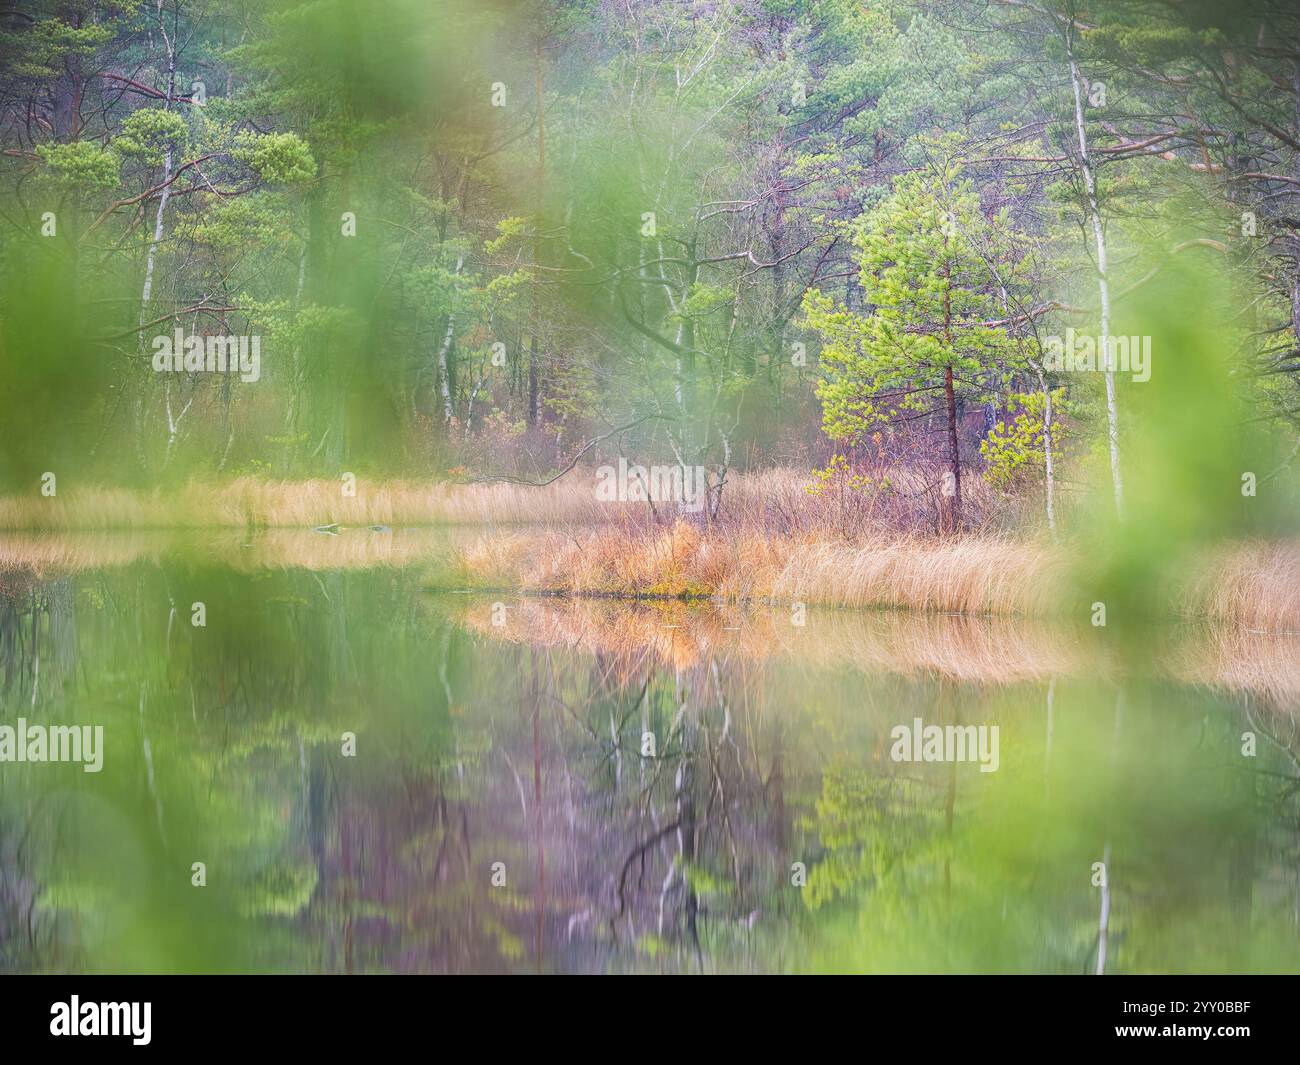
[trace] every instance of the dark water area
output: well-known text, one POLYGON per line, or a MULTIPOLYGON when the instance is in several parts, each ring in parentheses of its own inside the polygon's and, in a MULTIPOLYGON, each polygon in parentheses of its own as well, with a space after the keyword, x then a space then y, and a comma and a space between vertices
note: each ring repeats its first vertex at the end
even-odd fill
POLYGON ((443 972, 806 971, 1112 973, 1300 970, 1300 771, 1296 692, 1250 679, 1294 671, 1295 639, 1272 648, 1278 664, 1196 672, 1208 653, 1183 655, 1183 669, 1118 670, 1079 656, 1082 635, 1023 622, 816 610, 800 625, 785 608, 547 602, 437 591, 423 564, 322 567, 238 561, 238 544, 225 554, 169 555, 44 575, 8 571, 0 595, 0 725, 12 730, 10 757, 0 763, 0 969, 11 972, 443 972), (102 727, 98 761, 17 761, 20 718, 29 755, 34 728, 102 727))

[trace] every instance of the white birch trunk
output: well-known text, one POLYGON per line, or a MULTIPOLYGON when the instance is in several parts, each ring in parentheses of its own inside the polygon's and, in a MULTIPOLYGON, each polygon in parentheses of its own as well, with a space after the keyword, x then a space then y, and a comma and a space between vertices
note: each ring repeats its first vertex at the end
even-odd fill
MULTIPOLYGON (((454 411, 448 371, 448 355, 454 336, 456 316, 455 301, 455 294, 453 289, 450 305, 446 330, 437 357, 437 370, 439 378, 439 384, 443 405, 444 423, 449 425, 454 417, 454 411)), ((463 254, 458 257, 454 275, 458 277, 463 265, 463 254)))
POLYGON ((1082 90, 1082 79, 1073 48, 1073 27, 1066 27, 1066 40, 1074 97, 1076 129, 1078 137, 1082 172, 1084 177, 1089 213, 1095 241, 1101 314, 1100 319, 1100 343, 1104 352, 1109 446, 1113 486, 1117 516, 1122 520, 1124 515, 1122 478, 1120 460, 1117 403, 1111 354, 1113 350, 1110 340, 1110 301, 1107 268, 1106 246, 1097 196, 1096 182, 1087 145, 1083 113, 1082 90))

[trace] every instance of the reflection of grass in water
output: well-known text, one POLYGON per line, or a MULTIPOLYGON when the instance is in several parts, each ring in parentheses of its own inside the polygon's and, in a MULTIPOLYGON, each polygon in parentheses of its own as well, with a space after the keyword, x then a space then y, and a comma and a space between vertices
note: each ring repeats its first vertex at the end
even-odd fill
POLYGON ((968 682, 1014 683, 1078 671, 1084 658, 1077 645, 1041 623, 1003 618, 952 617, 901 612, 857 612, 813 608, 800 615, 804 624, 794 624, 790 608, 688 604, 674 601, 634 602, 607 599, 511 598, 502 625, 494 624, 493 603, 481 595, 448 601, 447 607, 461 624, 486 635, 516 643, 568 647, 602 655, 629 676, 647 662, 685 670, 730 655, 753 661, 777 659, 814 670, 856 665, 905 672, 929 672, 968 682))
MULTIPOLYGON (((951 616, 905 612, 862 612, 810 609, 796 626, 790 608, 690 605, 677 602, 631 603, 627 601, 547 598, 511 599, 502 625, 494 624, 493 603, 480 596, 446 604, 458 622, 477 632, 509 642, 549 647, 563 646, 599 655, 623 676, 632 676, 648 662, 683 670, 727 656, 758 662, 777 660, 813 671, 846 667, 942 677, 970 685, 1008 685, 1067 677, 1118 678, 1122 659, 1102 630, 1029 619, 951 616)), ((1300 711, 1300 637, 1250 633, 1234 627, 1169 625, 1152 638, 1150 668, 1169 679, 1231 691, 1250 691, 1274 709, 1300 711)))
MULTIPOLYGON (((591 911, 575 937, 605 964, 611 884, 627 854, 653 832, 639 787, 640 691, 649 676, 649 725, 662 737, 685 705, 670 752, 691 751, 701 846, 685 868, 702 898, 705 957, 719 967, 1077 969, 1091 947, 1097 895, 1086 879, 1105 838, 1114 844, 1116 965, 1174 969, 1176 928, 1192 928, 1187 967, 1233 967, 1223 944, 1244 940, 1226 915, 1224 853, 1242 822, 1214 769, 1243 725, 1197 692, 1131 697, 1122 740, 1144 760, 1110 769, 1114 708, 1089 647, 1106 634, 1002 619, 812 610, 803 629, 790 625, 790 610, 537 600, 509 604, 505 629, 492 627, 489 602, 420 594, 414 574, 201 569, 190 559, 161 573, 146 567, 78 582, 78 706, 109 715, 116 828, 88 817, 78 831, 96 837, 82 864, 54 864, 50 898, 92 921, 81 945, 93 968, 343 967, 330 950, 354 919, 358 966, 511 966, 520 941, 531 951, 533 829, 546 829, 549 928, 591 911), (907 785, 888 758, 888 727, 913 716, 1000 724, 1002 770, 985 775, 959 767, 951 837, 945 828, 946 766, 906 766, 907 785), (183 611, 167 642, 167 589, 208 601, 209 629, 190 630, 183 611), (787 881, 792 860, 807 861, 815 891, 835 872, 837 887, 813 910, 787 881), (531 699, 540 713, 545 816, 533 818, 531 699), (509 862, 509 895, 483 890, 486 854, 509 862), (1049 675, 1069 675, 1056 684, 1052 773, 1047 773, 1045 699, 1049 675), (174 917, 133 946, 135 917, 164 909, 174 917), (312 814, 316 765, 335 790, 336 804, 312 814), (337 757, 342 729, 357 730, 363 755, 353 764, 337 757), (189 887, 189 861, 208 859, 208 894, 189 887), (135 875, 166 880, 166 891, 134 899, 135 875), (161 815, 150 791, 141 740, 149 735, 161 815), (610 733, 622 729, 622 786, 616 784, 610 733), (442 610, 455 610, 474 634, 442 625, 442 610), (316 816, 327 833, 319 861, 312 852, 316 816), (352 832, 354 866, 344 862, 343 832, 352 832), (81 594, 103 586, 102 606, 81 594)), ((656 955, 619 953, 617 965, 692 968, 694 955, 671 918, 656 955)), ((634 898, 651 927, 668 864, 657 854, 634 898)), ((676 811, 675 761, 666 763, 656 801, 662 827, 676 811)), ((1251 960, 1269 968, 1282 948, 1251 944, 1251 960)), ((1289 943, 1261 907, 1258 935, 1289 943)), ((1271 868, 1261 847, 1258 897, 1263 908, 1271 868)), ((59 682, 52 656, 41 665, 43 692, 59 682)))
POLYGON ((13 533, 0 533, 0 571, 27 571, 38 578, 101 568, 111 568, 139 561, 157 561, 175 540, 174 533, 80 533, 76 535, 13 533))

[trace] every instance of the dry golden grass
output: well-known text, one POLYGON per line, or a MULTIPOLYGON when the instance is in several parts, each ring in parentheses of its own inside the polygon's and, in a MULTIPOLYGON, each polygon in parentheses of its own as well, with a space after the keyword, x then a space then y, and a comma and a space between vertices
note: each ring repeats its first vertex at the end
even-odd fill
MULTIPOLYGON (((1070 606, 1071 551, 993 530, 991 523, 957 538, 899 533, 896 514, 877 514, 871 499, 832 491, 810 496, 808 474, 782 468, 731 476, 717 523, 680 520, 668 526, 647 504, 604 504, 595 497, 593 470, 579 469, 545 488, 504 485, 358 481, 356 496, 344 496, 341 481, 275 482, 252 478, 147 493, 64 485, 57 497, 0 498, 0 530, 48 531, 166 530, 297 529, 338 524, 345 534, 333 545, 311 532, 266 549, 281 551, 277 564, 315 568, 415 562, 426 548, 399 532, 429 526, 478 527, 484 531, 455 554, 450 579, 461 586, 570 594, 809 602, 849 608, 885 607, 960 614, 1044 615, 1070 606)), ((1169 597, 1170 616, 1209 617, 1264 632, 1300 632, 1300 548, 1293 544, 1246 543, 1211 553, 1169 597)), ((87 550, 106 560, 131 548, 109 542, 91 547, 19 540, 0 547, 0 564, 85 568, 87 550)), ((973 477, 968 487, 972 513, 991 513, 986 489, 973 477)), ((907 498, 920 497, 904 474, 897 475, 907 498)), ((232 552, 233 564, 259 564, 255 557, 232 552)), ((923 527, 925 519, 914 515, 907 528, 923 527)))
POLYGON ((1051 612, 1067 581, 1066 559, 1046 545, 1013 541, 999 536, 940 540, 918 539, 853 545, 833 542, 796 545, 772 586, 771 596, 782 600, 801 599, 849 607, 882 606, 967 614, 1041 614, 1051 612))
POLYGON ((466 531, 429 528, 402 528, 385 530, 347 529, 336 536, 298 529, 239 530, 221 528, 198 530, 152 530, 121 532, 0 533, 0 571, 24 571, 39 579, 94 569, 114 568, 142 561, 157 563, 169 557, 199 557, 206 563, 224 565, 243 573, 266 568, 315 570, 366 569, 381 566, 426 565, 449 554, 456 539, 466 537, 466 531))
POLYGON ((221 484, 195 483, 174 489, 147 492, 118 489, 61 487, 58 495, 49 499, 36 494, 0 499, 0 530, 105 530, 220 527, 311 527, 335 523, 347 526, 416 526, 442 524, 488 524, 550 521, 589 522, 611 518, 610 508, 596 500, 589 482, 566 479, 544 488, 525 488, 503 484, 464 484, 357 480, 355 497, 342 494, 343 481, 316 480, 288 482, 243 478, 221 484))
MULTIPOLYGON (((1045 616, 1077 609, 1072 596, 1073 569, 1069 552, 1040 541, 1020 541, 997 535, 847 539, 822 533, 762 536, 746 529, 703 529, 681 522, 667 529, 641 530, 610 526, 562 530, 484 532, 455 554, 451 577, 464 586, 549 594, 815 603, 847 608, 894 608, 968 615, 1045 616)), ((1208 554, 1196 570, 1199 576, 1171 592, 1167 612, 1170 617, 1204 617, 1264 632, 1300 633, 1300 545, 1247 543, 1208 554)))
POLYGON ((819 603, 841 607, 894 607, 967 614, 1046 614, 1066 575, 1065 559, 1044 545, 1019 543, 1002 537, 926 538, 848 542, 816 536, 764 537, 748 532, 717 534, 680 522, 668 529, 644 533, 615 528, 485 533, 457 555, 457 573, 467 584, 573 595, 632 595, 648 597, 703 597, 819 603))
POLYGON ((1292 543, 1247 542, 1215 552, 1203 567, 1199 568, 1197 577, 1188 582, 1181 597, 1181 611, 1184 615, 1231 621, 1251 631, 1275 633, 1300 633, 1300 545, 1292 543))
MULTIPOLYGON (((642 528, 664 517, 665 507, 639 503, 607 503, 596 499, 596 473, 592 467, 579 467, 545 488, 502 483, 420 482, 358 478, 355 497, 342 495, 343 480, 277 481, 246 477, 224 482, 201 482, 153 491, 86 487, 62 479, 57 497, 45 498, 34 489, 25 495, 0 498, 0 530, 193 528, 215 526, 258 527, 311 527, 335 522, 343 525, 522 524, 610 524, 642 528)), ((719 518, 724 524, 766 534, 869 527, 924 527, 927 503, 918 472, 891 472, 898 495, 871 496, 860 493, 809 494, 810 473, 786 468, 730 475, 719 518)), ((976 476, 963 486, 972 519, 993 509, 990 495, 976 476)))
MULTIPOLYGON (((926 472, 912 468, 893 468, 876 471, 878 477, 888 477, 893 490, 882 493, 843 491, 832 485, 814 494, 808 490, 816 481, 811 472, 781 467, 730 475, 724 492, 723 517, 728 523, 755 530, 790 532, 871 528, 899 530, 927 527, 934 519, 933 484, 927 484, 926 472)), ((995 518, 1009 519, 1018 516, 1019 504, 991 490, 975 470, 963 475, 963 513, 968 524, 977 529, 990 530, 997 524, 995 518)))

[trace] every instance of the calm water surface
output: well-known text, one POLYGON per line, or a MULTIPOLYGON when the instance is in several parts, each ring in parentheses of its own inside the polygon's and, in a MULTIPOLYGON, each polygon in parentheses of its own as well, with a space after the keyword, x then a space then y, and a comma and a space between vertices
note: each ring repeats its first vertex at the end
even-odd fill
POLYGON ((432 575, 425 541, 379 550, 348 538, 275 537, 246 545, 236 532, 178 550, 100 539, 48 551, 48 560, 0 578, 0 724, 103 726, 103 765, 0 763, 0 968, 9 971, 599 971, 974 971, 1066 973, 1107 972, 1300 970, 1300 747, 1296 639, 1170 631, 1133 654, 1097 633, 1014 621, 773 608, 593 603, 456 594, 432 575), (899 761, 892 729, 927 725, 997 727, 997 771, 981 773, 979 761, 899 761))

